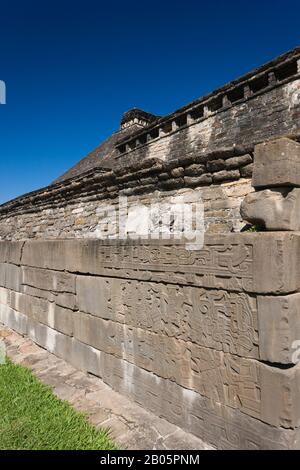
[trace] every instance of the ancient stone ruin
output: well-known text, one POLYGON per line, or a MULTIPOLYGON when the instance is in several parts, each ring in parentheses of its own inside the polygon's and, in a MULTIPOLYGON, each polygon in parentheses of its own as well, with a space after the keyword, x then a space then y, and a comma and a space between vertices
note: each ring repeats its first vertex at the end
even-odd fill
POLYGON ((192 433, 219 449, 300 449, 300 72, 300 47, 166 117, 158 117, 135 108, 125 114, 119 130, 74 167, 48 187, 20 197, 0 206, 0 321, 20 333, 27 335, 44 348, 84 370, 98 376, 111 387, 158 415, 192 433), (184 240, 153 237, 119 240, 109 232, 119 221, 109 221, 108 204, 118 211, 119 196, 127 196, 128 204, 141 203, 147 208, 153 201, 171 205, 179 195, 186 204, 203 201, 205 230, 204 247, 192 250, 188 248, 184 240))

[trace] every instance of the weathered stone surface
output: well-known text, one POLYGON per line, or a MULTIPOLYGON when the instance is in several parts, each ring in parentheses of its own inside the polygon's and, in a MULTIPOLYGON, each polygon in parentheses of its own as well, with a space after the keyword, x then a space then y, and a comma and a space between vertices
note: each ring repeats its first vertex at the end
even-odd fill
POLYGON ((224 170, 213 174, 213 182, 218 183, 224 181, 228 181, 237 180, 240 178, 240 174, 239 170, 224 170))
MULTIPOLYGON (((298 219, 298 189, 289 191, 292 186, 300 186, 300 144, 286 138, 261 144, 264 140, 296 130, 300 120, 299 81, 299 50, 296 54, 262 69, 258 79, 246 77, 238 90, 235 83, 219 91, 221 100, 208 96, 203 117, 196 102, 187 117, 188 107, 178 111, 170 120, 154 122, 150 131, 141 129, 109 140, 107 152, 116 151, 111 161, 113 170, 96 169, 0 206, 0 240, 52 239, 42 242, 0 243, 0 320, 33 339, 45 349, 98 376, 113 387, 169 421, 182 426, 221 448, 295 448, 300 446, 299 432, 300 366, 295 359, 294 345, 300 332, 298 307, 300 287, 300 237, 298 219), (206 230, 220 235, 206 236, 204 246, 191 251, 183 241, 101 241, 105 236, 118 237, 118 198, 119 193, 130 195, 129 204, 143 204, 148 209, 153 202, 163 204, 167 214, 174 196, 180 195, 186 203, 203 202, 206 230), (239 209, 241 199, 249 193, 252 168, 254 172, 253 186, 259 188, 277 187, 281 189, 254 194, 246 199, 242 211, 246 219, 256 223, 264 223, 268 230, 283 230, 287 232, 227 234, 221 232, 239 231, 241 224, 239 209), (251 155, 257 142, 254 163, 251 155)), ((130 231, 135 232, 146 221, 135 212, 130 231)), ((61 397, 69 397, 70 386, 58 391, 61 397)))
POLYGON ((38 322, 48 326, 65 334, 71 336, 73 335, 73 311, 58 306, 53 302, 49 302, 42 298, 33 297, 22 293, 11 292, 9 304, 10 307, 19 312, 24 314, 38 322))
POLYGON ((100 317, 104 319, 111 319, 115 318, 118 312, 116 310, 117 304, 116 300, 120 294, 120 281, 116 279, 103 278, 86 276, 78 276, 76 285, 77 289, 77 304, 80 311, 92 314, 100 317))
MULTIPOLYGON (((295 292, 300 289, 299 262, 300 234, 296 232, 265 232, 206 236, 204 247, 198 250, 188 250, 184 243, 169 241, 102 241, 96 240, 34 241, 24 243, 21 267, 6 263, 0 264, 0 272, 6 285, 6 269, 11 267, 23 271, 23 283, 19 294, 9 285, 0 289, 0 320, 33 339, 38 344, 75 365, 101 377, 114 388, 125 393, 154 412, 161 414, 163 406, 166 419, 176 424, 178 419, 193 432, 214 442, 213 427, 211 434, 192 422, 202 422, 209 402, 208 427, 216 419, 224 418, 230 410, 264 423, 277 430, 282 429, 283 437, 289 428, 295 429, 300 426, 300 414, 297 407, 300 399, 300 366, 289 363, 292 351, 288 343, 298 335, 299 325, 297 309, 298 296, 295 292), (67 295, 74 304, 74 311, 55 304, 59 295, 67 295), (169 405, 158 401, 160 394, 167 392, 169 405), (192 407, 189 415, 180 409, 185 406, 192 407), (192 404, 195 399, 199 405, 199 409, 192 404), (278 363, 289 366, 278 367, 278 363)), ((228 414, 230 422, 224 421, 231 427, 234 417, 228 414)))
POLYGON ((300 186, 300 144, 288 138, 282 138, 271 141, 255 146, 253 177, 252 184, 255 188, 281 186, 300 186))
MULTIPOLYGON (((151 241, 142 242, 131 240, 127 241, 75 240, 35 242, 26 243, 24 249, 24 263, 32 265, 31 256, 37 267, 45 267, 78 273, 152 281, 187 285, 236 291, 244 291, 252 293, 289 293, 300 289, 299 264, 295 253, 299 253, 300 233, 248 233, 224 235, 206 235, 203 250, 188 250, 184 244, 165 241, 151 241), (43 252, 44 256, 38 256, 43 252)), ((24 284, 48 289, 56 291, 74 292, 74 277, 64 273, 59 278, 59 273, 50 274, 46 271, 24 268, 27 273, 24 284), (56 282, 58 289, 52 286, 56 282)))
POLYGON ((291 364, 298 359, 297 349, 300 345, 299 341, 300 337, 300 293, 283 296, 258 296, 257 300, 258 304, 258 317, 260 352, 260 357, 262 360, 274 363, 291 364))
POLYGON ((300 362, 297 365, 289 369, 281 369, 277 367, 271 367, 267 365, 261 364, 260 368, 261 392, 261 420, 274 426, 281 426, 285 428, 299 428, 300 422, 300 410, 299 406, 300 394, 300 362))
POLYGON ((188 186, 196 186, 207 185, 212 183, 212 178, 211 174, 207 173, 200 176, 194 177, 185 176, 184 179, 185 184, 188 186))
POLYGON ((22 278, 22 274, 21 269, 20 267, 13 264, 0 263, 0 286, 3 287, 19 292, 21 288, 22 278))
POLYGON ((221 171, 221 170, 225 169, 225 162, 223 159, 219 159, 217 160, 213 160, 208 162, 207 165, 207 170, 212 173, 221 171))
MULTIPOLYGON (((60 207, 53 206, 49 201, 48 207, 36 212, 25 212, 22 216, 22 222, 17 232, 13 222, 13 217, 5 219, 5 226, 8 230, 6 238, 23 239, 33 238, 35 239, 72 238, 76 237, 99 238, 106 236, 106 231, 108 224, 113 225, 114 218, 107 218, 107 210, 108 204, 115 209, 118 221, 118 199, 104 199, 112 189, 108 186, 104 196, 100 190, 94 195, 88 196, 85 191, 78 200, 73 199, 60 207)), ((183 187, 178 189, 180 194, 182 192, 190 194, 191 198, 198 196, 199 202, 203 192, 207 202, 204 207, 206 230, 213 233, 220 222, 219 209, 223 209, 222 222, 222 232, 231 232, 233 225, 235 231, 239 231, 242 226, 238 208, 243 197, 234 190, 239 187, 244 187, 244 194, 251 191, 251 184, 245 181, 237 180, 231 185, 226 183, 210 187, 212 180, 212 175, 206 173, 199 176, 185 176, 186 180, 183 187), (209 200, 213 205, 214 201, 218 201, 218 208, 210 207, 209 200)), ((170 204, 173 192, 168 191, 157 191, 139 197, 143 198, 142 203, 148 207, 152 204, 170 204)), ((138 198, 134 188, 119 189, 119 195, 129 195, 128 202, 129 208, 138 198)), ((168 172, 166 180, 171 177, 168 172)), ((157 184, 154 190, 158 189, 157 184)))
POLYGON ((122 361, 103 354, 103 366, 107 372, 105 380, 109 385, 125 394, 155 413, 173 423, 183 427, 198 436, 204 436, 206 440, 219 449, 277 449, 300 448, 299 431, 293 431, 269 426, 234 409, 219 404, 214 406, 212 402, 195 392, 188 391, 168 380, 161 379, 132 365, 122 365, 122 361), (114 375, 110 372, 114 370, 114 375))
POLYGON ((205 171, 206 168, 205 165, 201 164, 194 164, 187 166, 185 169, 185 175, 188 176, 195 176, 202 175, 205 171))
MULTIPOLYGON (((252 440, 256 434, 257 438, 263 439, 264 445, 273 448, 289 448, 295 445, 295 434, 290 430, 285 431, 281 428, 266 427, 262 438, 260 434, 264 425, 255 420, 256 425, 246 426, 246 414, 234 415, 234 410, 225 406, 220 405, 216 408, 212 407, 212 402, 197 392, 187 390, 167 379, 161 378, 113 355, 98 351, 90 346, 81 343, 34 321, 30 319, 25 330, 34 341, 60 357, 64 357, 72 363, 83 369, 88 370, 101 377, 114 388, 128 395, 150 410, 176 424, 186 427, 188 422, 191 431, 197 435, 205 436, 210 443, 215 443, 216 435, 211 424, 217 419, 225 420, 223 425, 233 426, 232 431, 239 426, 241 436, 248 435, 249 431, 253 429, 252 440), (202 425, 204 416, 206 416, 206 431, 202 425), (189 413, 193 416, 192 425, 189 413), (163 397, 168 397, 166 402, 163 397)), ((267 422, 289 428, 297 426, 299 422, 297 411, 294 407, 298 400, 298 367, 291 370, 283 370, 254 362, 252 366, 257 369, 256 378, 261 380, 261 404, 256 408, 252 399, 245 399, 250 391, 249 386, 250 382, 249 367, 231 363, 227 371, 247 371, 247 379, 239 393, 244 390, 246 396, 238 395, 238 402, 247 407, 248 402, 251 412, 260 413, 260 419, 267 422), (268 399, 272 389, 273 409, 268 399), (291 408, 287 403, 294 403, 291 408)), ((14 325, 18 331, 24 332, 24 315, 13 311, 14 325)), ((223 441, 217 445, 222 448, 229 448, 233 446, 230 437, 229 442, 223 441)), ((240 437, 236 448, 244 448, 244 437, 240 437)), ((7 316, 12 319, 11 309, 7 308, 7 316)), ((236 397, 236 392, 227 396, 236 397)), ((239 382, 233 380, 236 388, 239 382)), ((261 448, 261 444, 256 443, 257 448, 261 448)), ((3 317, 0 309, 1 322, 3 317)), ((254 385, 253 391, 257 390, 254 385)))
POLYGON ((9 263, 19 265, 21 260, 22 249, 24 244, 23 242, 14 242, 0 241, 0 263, 9 263))
POLYGON ((262 226, 269 230, 281 230, 300 231, 300 188, 295 188, 289 191, 285 189, 268 189, 249 194, 244 200, 241 205, 241 215, 243 219, 253 224, 257 224, 262 226))
POLYGON ((252 159, 251 155, 248 154, 237 157, 233 157, 225 160, 225 168, 229 170, 240 168, 241 166, 248 165, 252 163, 252 159))
POLYGON ((254 167, 253 163, 250 164, 245 166, 241 168, 240 167, 240 171, 241 177, 246 178, 252 178, 253 171, 253 167, 254 167))
POLYGON ((54 292, 34 288, 34 287, 23 285, 21 289, 23 293, 33 297, 41 298, 42 299, 46 299, 50 302, 54 302, 56 305, 72 310, 77 310, 76 301, 76 295, 68 293, 54 292))

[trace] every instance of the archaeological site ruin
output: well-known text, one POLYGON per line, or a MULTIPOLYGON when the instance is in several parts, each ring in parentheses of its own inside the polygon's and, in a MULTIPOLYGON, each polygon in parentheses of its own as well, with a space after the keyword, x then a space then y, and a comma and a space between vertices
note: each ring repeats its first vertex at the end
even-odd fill
MULTIPOLYGON (((206 96, 187 105, 168 116, 160 117, 135 108, 124 114, 119 130, 51 185, 0 205, 0 322, 31 339, 39 345, 81 369, 99 377, 111 387, 153 413, 191 433, 218 449, 300 449, 300 47, 206 96), (204 209, 204 245, 192 250, 183 239, 140 235, 139 231, 140 215, 134 212, 128 230, 140 236, 120 239, 114 236, 118 225, 120 195, 127 198, 128 206, 163 204, 166 213, 176 197, 188 205, 202 201, 204 209)), ((154 234, 161 221, 154 221, 150 228, 154 234)))

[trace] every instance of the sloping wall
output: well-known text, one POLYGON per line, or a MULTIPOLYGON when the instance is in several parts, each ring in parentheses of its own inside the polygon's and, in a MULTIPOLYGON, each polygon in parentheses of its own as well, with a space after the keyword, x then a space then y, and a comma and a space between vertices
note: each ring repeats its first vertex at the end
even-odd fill
MULTIPOLYGON (((277 137, 291 135, 298 139, 300 134, 300 52, 298 48, 234 82, 166 117, 162 118, 139 131, 132 133, 120 142, 113 140, 115 147, 110 163, 111 171, 96 167, 85 173, 24 196, 0 206, 0 240, 23 240, 31 238, 99 238, 99 233, 107 224, 106 204, 117 207, 118 196, 127 196, 131 205, 137 200, 144 205, 164 201, 169 202, 172 197, 182 195, 188 201, 200 199, 204 203, 206 230, 211 233, 239 232, 243 225, 238 211, 242 198, 251 191, 253 151, 256 144, 277 137)), ((99 155, 99 167, 102 160, 99 155)))

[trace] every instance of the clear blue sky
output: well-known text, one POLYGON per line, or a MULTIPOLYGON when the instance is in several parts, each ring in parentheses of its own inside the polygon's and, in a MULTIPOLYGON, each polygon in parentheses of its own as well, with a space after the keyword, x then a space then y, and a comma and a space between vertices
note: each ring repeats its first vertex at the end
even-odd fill
POLYGON ((300 44, 300 0, 247 0, 188 0, 116 1, 18 0, 0 0, 0 80, 5 80, 7 87, 7 105, 0 105, 0 202, 48 184, 82 157, 118 128, 122 113, 135 106, 157 114, 166 114, 284 52, 300 44))

